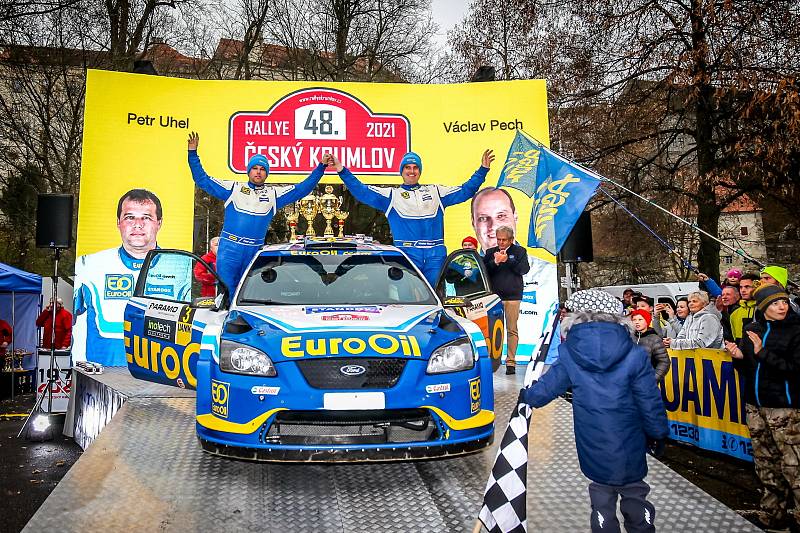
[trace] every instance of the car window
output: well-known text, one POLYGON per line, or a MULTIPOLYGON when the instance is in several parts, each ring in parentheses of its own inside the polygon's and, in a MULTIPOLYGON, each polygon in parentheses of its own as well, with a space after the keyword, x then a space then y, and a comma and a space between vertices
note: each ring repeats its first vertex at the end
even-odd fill
POLYGON ((199 297, 199 289, 193 290, 193 282, 192 275, 194 260, 191 256, 179 254, 172 252, 162 252, 154 257, 146 271, 145 281, 138 296, 190 303, 193 298, 193 292, 197 292, 199 297))
POLYGON ((446 296, 454 296, 465 297, 476 296, 488 292, 488 286, 482 274, 480 266, 478 263, 479 259, 477 255, 473 253, 463 253, 455 256, 446 266, 443 273, 444 287, 446 296))
POLYGON ((236 303, 242 305, 277 304, 302 305, 363 304, 436 304, 437 300, 423 279, 419 276, 406 257, 399 254, 346 255, 334 253, 330 255, 263 255, 256 259, 246 277, 236 303))

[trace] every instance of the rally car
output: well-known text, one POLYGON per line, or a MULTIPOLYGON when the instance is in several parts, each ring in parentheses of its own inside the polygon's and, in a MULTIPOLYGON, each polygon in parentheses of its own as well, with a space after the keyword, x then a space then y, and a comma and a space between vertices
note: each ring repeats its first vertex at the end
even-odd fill
POLYGON ((494 427, 493 371, 499 364, 504 335, 502 303, 491 291, 481 258, 472 250, 459 250, 448 257, 435 290, 403 252, 396 248, 353 239, 308 239, 299 243, 263 246, 232 296, 220 281, 218 297, 175 300, 150 290, 149 279, 172 277, 177 264, 188 270, 203 260, 185 251, 156 249, 148 254, 124 316, 125 344, 129 369, 133 377, 180 387, 196 388, 196 430, 203 449, 214 454, 254 460, 293 461, 361 461, 424 458, 476 451, 492 443, 494 427))

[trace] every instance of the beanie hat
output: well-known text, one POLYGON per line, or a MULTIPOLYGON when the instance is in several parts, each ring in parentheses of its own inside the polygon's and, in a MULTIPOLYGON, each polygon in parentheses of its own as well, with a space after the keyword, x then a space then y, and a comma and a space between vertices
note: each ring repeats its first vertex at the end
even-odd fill
POLYGON ((402 175, 403 170, 406 165, 414 164, 418 166, 421 175, 423 167, 422 164, 421 157, 417 154, 413 152, 407 152, 403 157, 400 162, 399 173, 402 175))
POLYGON ((765 267, 761 270, 761 273, 765 273, 776 279, 780 285, 784 288, 786 287, 788 279, 788 273, 787 269, 779 266, 770 265, 765 267))
POLYGON ((471 236, 466 236, 462 241, 462 246, 463 248, 463 244, 468 242, 471 243, 476 249, 478 246, 478 242, 476 238, 471 236))
POLYGON ((265 168, 268 175, 270 171, 269 163, 267 159, 264 155, 260 154, 254 154, 249 160, 247 166, 247 173, 249 173, 254 166, 259 165, 265 168))
POLYGON ((729 270, 726 274, 726 278, 741 279, 742 275, 742 271, 738 269, 734 268, 729 270))
POLYGON ((766 311, 770 304, 780 299, 789 300, 789 295, 780 287, 769 284, 762 284, 754 291, 753 296, 756 302, 756 306, 762 313, 766 311))
POLYGON ((652 321, 652 316, 648 311, 640 309, 636 309, 636 310, 631 311, 630 316, 631 318, 635 316, 640 316, 645 320, 646 324, 650 325, 652 321))
POLYGON ((593 311, 621 315, 623 312, 622 302, 609 293, 605 291, 597 289, 588 289, 575 292, 564 304, 567 309, 571 312, 593 311))

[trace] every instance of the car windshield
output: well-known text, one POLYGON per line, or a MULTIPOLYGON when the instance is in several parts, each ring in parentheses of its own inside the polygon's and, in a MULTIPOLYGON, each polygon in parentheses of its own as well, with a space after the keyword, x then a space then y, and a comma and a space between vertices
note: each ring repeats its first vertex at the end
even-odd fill
POLYGON ((247 276, 238 297, 237 305, 322 305, 401 304, 436 304, 437 300, 426 283, 414 269, 407 258, 399 254, 337 254, 334 250, 332 255, 263 255, 257 258, 247 276))

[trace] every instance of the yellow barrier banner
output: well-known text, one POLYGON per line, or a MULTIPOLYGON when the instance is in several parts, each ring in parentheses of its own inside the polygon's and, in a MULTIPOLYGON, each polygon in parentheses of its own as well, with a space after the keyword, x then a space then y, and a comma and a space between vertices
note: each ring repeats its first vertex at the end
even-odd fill
POLYGON ((671 368, 660 384, 664 403, 670 423, 671 438, 752 462, 752 448, 746 420, 742 386, 729 354, 725 350, 707 349, 689 350, 668 350, 671 360, 671 368))

